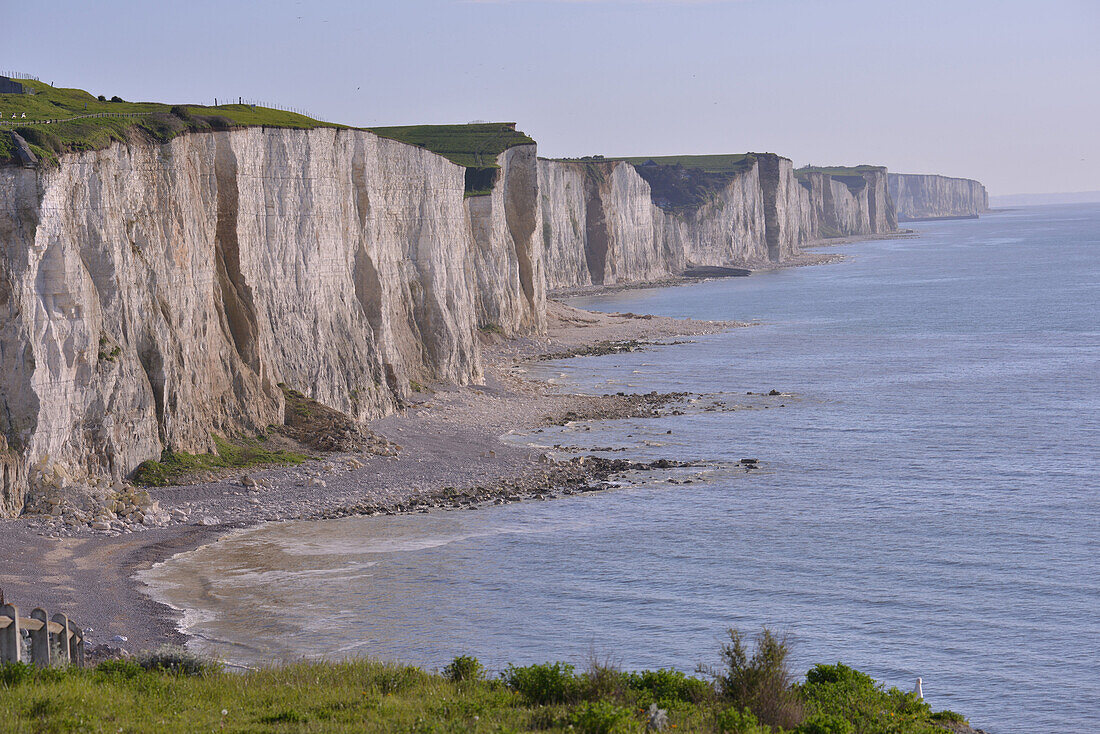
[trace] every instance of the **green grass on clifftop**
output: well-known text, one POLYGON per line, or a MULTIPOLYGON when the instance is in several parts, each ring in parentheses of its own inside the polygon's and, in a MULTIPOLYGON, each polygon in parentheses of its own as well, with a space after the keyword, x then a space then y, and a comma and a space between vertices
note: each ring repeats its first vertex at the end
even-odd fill
POLYGON ((496 159, 499 154, 515 146, 534 144, 534 140, 525 134, 516 130, 516 123, 473 123, 458 125, 422 125, 368 128, 371 132, 384 137, 425 148, 458 164, 470 168, 493 168, 497 166, 496 159))
MULTIPOLYGON (((34 90, 35 94, 0 94, 0 115, 6 124, 0 126, 0 163, 16 162, 15 148, 9 130, 21 135, 40 159, 52 162, 65 153, 103 149, 117 141, 146 140, 163 143, 183 133, 257 126, 302 129, 323 127, 344 128, 348 126, 324 122, 292 112, 244 104, 209 106, 188 104, 178 105, 150 102, 108 101, 82 90, 61 88, 31 80, 19 80, 24 86, 34 90)), ((375 134, 429 150, 467 168, 466 193, 472 195, 488 193, 495 182, 498 155, 511 147, 535 143, 531 138, 515 129, 515 123, 475 123, 464 125, 424 125, 369 128, 375 134)))
POLYGON ((886 172, 885 166, 865 165, 855 166, 805 166, 796 170, 794 174, 798 177, 803 177, 809 173, 813 172, 822 173, 835 177, 856 176, 861 176, 866 173, 886 172))
POLYGON ((224 129, 240 126, 261 126, 304 129, 341 126, 323 122, 292 112, 268 108, 234 104, 214 106, 192 105, 173 105, 151 102, 102 101, 87 91, 54 87, 39 81, 19 80, 23 85, 35 90, 36 94, 0 94, 0 114, 6 123, 16 122, 20 124, 0 126, 0 161, 14 160, 14 148, 8 131, 13 130, 25 138, 39 157, 51 160, 67 152, 104 149, 113 142, 129 140, 136 137, 165 142, 182 133, 224 129), (34 125, 48 120, 59 120, 101 113, 138 116, 116 117, 96 117, 34 125))
POLYGON ((749 169, 754 159, 749 152, 739 154, 689 155, 612 158, 608 160, 621 160, 639 166, 651 161, 662 166, 674 166, 678 165, 691 169, 698 169, 713 173, 736 173, 749 169))

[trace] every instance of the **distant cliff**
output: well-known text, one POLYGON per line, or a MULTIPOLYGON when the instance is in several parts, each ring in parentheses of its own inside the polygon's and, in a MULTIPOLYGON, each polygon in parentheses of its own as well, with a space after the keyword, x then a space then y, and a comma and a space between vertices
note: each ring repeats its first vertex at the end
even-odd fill
POLYGON ((786 261, 798 255, 802 246, 825 238, 895 232, 897 222, 887 193, 885 168, 869 168, 836 178, 828 174, 795 172, 790 160, 771 153, 752 153, 739 156, 682 156, 668 159, 590 160, 539 160, 539 171, 543 243, 548 289, 644 282, 676 274, 691 266, 759 267, 786 261))
POLYGON ((899 221, 927 219, 932 218, 974 216, 988 211, 988 197, 985 187, 976 180, 935 175, 901 174, 890 173, 888 177, 890 195, 896 207, 899 221))

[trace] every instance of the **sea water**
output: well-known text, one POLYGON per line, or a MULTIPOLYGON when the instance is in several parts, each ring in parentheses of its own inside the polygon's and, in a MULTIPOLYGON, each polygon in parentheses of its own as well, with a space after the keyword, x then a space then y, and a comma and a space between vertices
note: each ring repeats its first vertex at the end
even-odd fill
POLYGON ((787 631, 795 670, 840 661, 907 690, 920 675, 929 704, 962 712, 990 732, 1084 732, 1100 726, 1100 205, 1026 208, 967 220, 915 224, 920 236, 840 246, 845 262, 660 289, 633 290, 572 301, 581 308, 756 322, 753 326, 642 352, 573 359, 532 368, 573 391, 690 391, 707 396, 672 417, 577 424, 508 439, 536 445, 625 449, 604 455, 694 460, 698 466, 635 475, 623 487, 605 492, 468 511, 280 524, 242 532, 158 566, 145 576, 156 596, 186 611, 184 626, 201 650, 246 663, 287 657, 367 655, 439 668, 459 653, 476 655, 491 668, 561 659, 583 666, 592 657, 634 669, 715 664, 724 629, 787 631), (746 472, 741 458, 757 458, 762 468, 746 472))

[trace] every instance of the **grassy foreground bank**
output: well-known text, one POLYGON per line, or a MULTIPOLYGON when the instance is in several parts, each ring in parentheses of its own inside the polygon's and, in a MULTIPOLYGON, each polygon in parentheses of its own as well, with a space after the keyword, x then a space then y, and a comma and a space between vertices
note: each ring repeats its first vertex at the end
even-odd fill
POLYGON ((413 667, 373 662, 303 663, 237 674, 178 652, 151 654, 136 661, 108 661, 93 669, 34 669, 23 665, 0 668, 0 718, 5 732, 510 732, 533 731, 596 734, 654 731, 754 734, 789 732, 800 734, 943 734, 946 728, 966 730, 959 715, 948 712, 935 713, 913 694, 884 688, 865 675, 843 665, 815 665, 803 683, 794 684, 786 668, 786 645, 765 631, 750 657, 741 636, 733 631, 730 643, 722 647, 722 666, 694 677, 670 670, 626 672, 595 663, 581 674, 562 662, 507 669, 499 675, 487 675, 475 658, 458 657, 439 674, 413 667))

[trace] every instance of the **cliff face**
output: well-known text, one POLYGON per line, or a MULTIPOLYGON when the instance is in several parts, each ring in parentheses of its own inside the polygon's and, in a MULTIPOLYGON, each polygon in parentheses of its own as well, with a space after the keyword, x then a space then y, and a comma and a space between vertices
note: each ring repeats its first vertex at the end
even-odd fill
POLYGON ((115 145, 106 150, 64 156, 57 168, 0 170, 0 514, 18 513, 27 494, 47 485, 101 482, 124 476, 165 448, 194 452, 211 449, 211 433, 254 432, 283 421, 281 381, 362 420, 390 412, 411 379, 468 382, 481 376, 476 325, 495 322, 510 330, 540 328, 544 311, 534 149, 509 151, 492 196, 464 200, 464 169, 428 151, 358 131, 253 129, 181 136, 164 145, 115 145))
POLYGON ((772 154, 751 154, 737 169, 700 175, 665 169, 661 186, 682 184, 680 204, 654 192, 645 169, 622 161, 538 161, 533 144, 505 149, 489 195, 465 197, 464 168, 422 148, 355 130, 254 128, 180 136, 165 144, 116 144, 105 150, 64 155, 56 167, 0 167, 0 515, 18 513, 28 498, 52 487, 112 483, 167 449, 197 453, 213 449, 211 434, 255 434, 284 419, 282 383, 361 420, 395 411, 411 380, 463 383, 481 378, 478 326, 513 334, 543 330, 547 289, 651 281, 699 265, 758 266, 787 260, 820 235, 884 232, 894 229, 884 174, 868 173, 851 183, 821 177, 799 182, 789 160, 772 154))
POLYGON ((888 177, 890 194, 895 204, 900 221, 942 217, 971 216, 988 211, 988 195, 983 185, 974 179, 952 178, 936 175, 896 174, 890 173, 888 177))
POLYGON ((629 164, 621 162, 587 162, 539 160, 539 186, 541 195, 542 245, 546 262, 546 287, 553 289, 599 284, 638 282, 666 277, 680 262, 666 246, 664 213, 652 203, 649 186, 629 164))
POLYGON ((673 173, 617 161, 539 161, 543 240, 549 290, 599 284, 643 282, 668 276, 694 265, 757 267, 785 261, 798 255, 802 246, 821 238, 896 231, 896 221, 886 188, 885 169, 877 169, 841 182, 824 173, 813 173, 805 180, 797 179, 790 160, 773 154, 752 154, 752 161, 742 170, 729 173, 697 206, 669 205, 669 201, 684 201, 667 188, 679 176, 691 187, 692 171, 673 173), (659 193, 651 187, 649 180, 660 186, 659 193))

